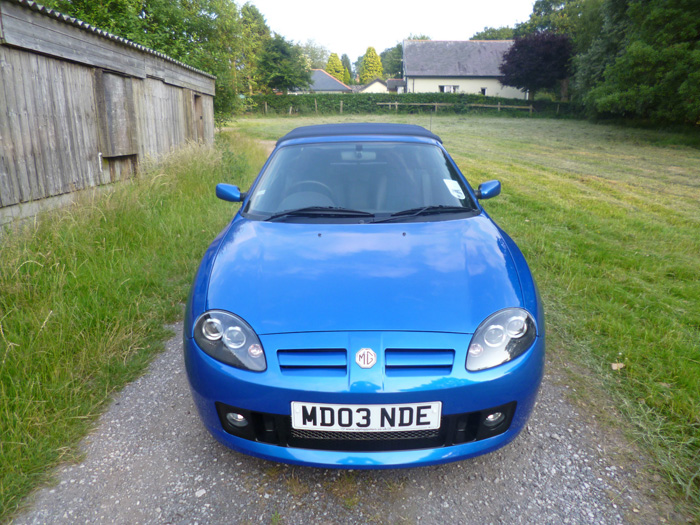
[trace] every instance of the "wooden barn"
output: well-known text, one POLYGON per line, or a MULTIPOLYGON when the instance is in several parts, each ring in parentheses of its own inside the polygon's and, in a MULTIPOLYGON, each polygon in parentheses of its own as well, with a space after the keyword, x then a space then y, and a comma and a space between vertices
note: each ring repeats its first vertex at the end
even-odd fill
POLYGON ((213 142, 214 132, 213 102, 215 77, 159 53, 27 0, 0 0, 0 218, 10 218, 34 213, 38 201, 68 194, 75 191, 111 183, 129 177, 145 157, 156 158, 191 141, 213 142))

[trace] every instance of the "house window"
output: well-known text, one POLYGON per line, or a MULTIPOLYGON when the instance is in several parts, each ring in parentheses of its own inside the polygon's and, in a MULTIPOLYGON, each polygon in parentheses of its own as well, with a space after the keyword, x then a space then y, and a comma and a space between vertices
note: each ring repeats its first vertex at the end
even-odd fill
POLYGON ((483 87, 481 89, 481 94, 485 96, 487 92, 487 88, 483 87))
POLYGON ((458 85, 440 85, 438 90, 442 93, 455 93, 458 91, 459 87, 458 85))

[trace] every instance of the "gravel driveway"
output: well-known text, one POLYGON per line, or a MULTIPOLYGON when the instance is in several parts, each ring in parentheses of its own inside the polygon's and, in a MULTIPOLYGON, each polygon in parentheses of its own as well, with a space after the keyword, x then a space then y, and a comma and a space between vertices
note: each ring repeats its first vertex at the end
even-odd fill
POLYGON ((537 406, 526 430, 510 445, 490 455, 442 466, 382 471, 340 471, 287 466, 244 456, 219 445, 201 426, 189 392, 182 357, 181 332, 167 343, 167 350, 154 361, 148 374, 126 387, 83 444, 84 462, 59 469, 57 485, 40 490, 28 503, 28 511, 18 517, 15 523, 188 523, 304 523, 559 523, 659 523, 677 521, 678 517, 662 514, 670 505, 654 495, 653 487, 626 450, 623 441, 567 400, 567 389, 560 375, 553 375, 549 365, 537 406))

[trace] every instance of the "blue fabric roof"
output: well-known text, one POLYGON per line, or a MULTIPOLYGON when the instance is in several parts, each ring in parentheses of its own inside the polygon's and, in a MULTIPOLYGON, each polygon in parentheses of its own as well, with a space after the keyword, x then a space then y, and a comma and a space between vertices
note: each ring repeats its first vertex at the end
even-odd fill
POLYGON ((364 123, 348 123, 344 124, 327 124, 299 127, 291 131, 278 140, 277 144, 289 140, 303 138, 352 135, 382 135, 405 136, 416 136, 428 138, 442 142, 439 136, 435 135, 430 131, 418 125, 402 124, 364 123))

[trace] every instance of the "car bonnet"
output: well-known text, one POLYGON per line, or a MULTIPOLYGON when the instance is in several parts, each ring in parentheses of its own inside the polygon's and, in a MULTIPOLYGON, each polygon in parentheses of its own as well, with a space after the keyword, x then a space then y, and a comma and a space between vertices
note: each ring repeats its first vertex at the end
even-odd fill
POLYGON ((376 224, 310 224, 263 222, 239 218, 223 238, 211 271, 206 308, 227 310, 242 317, 260 334, 325 331, 414 331, 472 333, 488 315, 505 307, 522 306, 522 296, 516 267, 499 231, 485 214, 461 220, 376 224))

